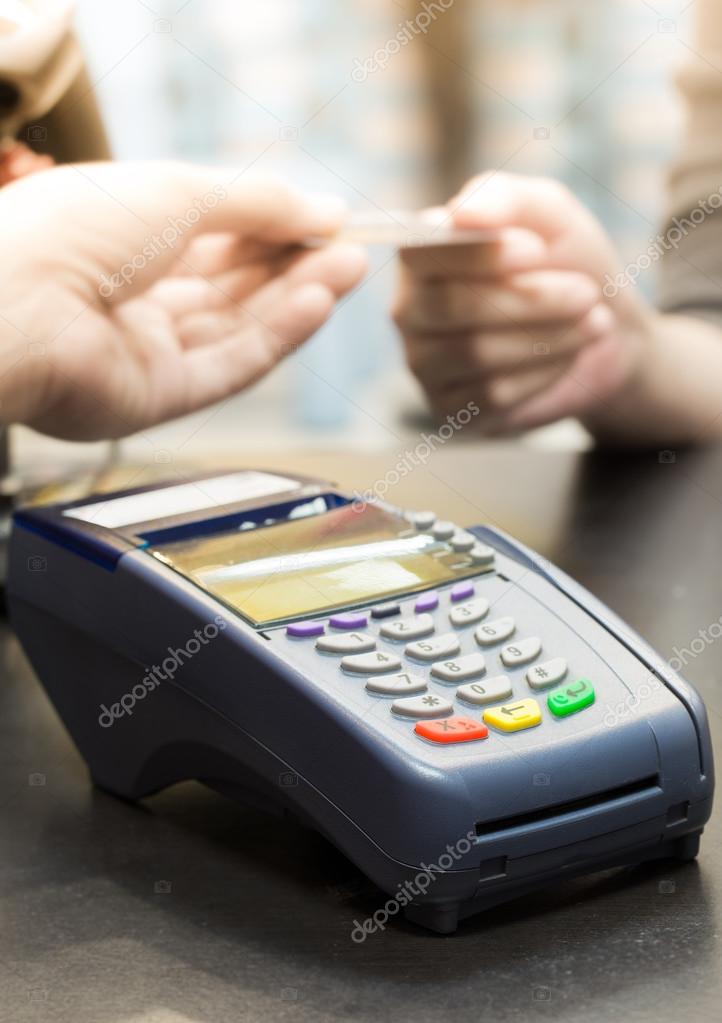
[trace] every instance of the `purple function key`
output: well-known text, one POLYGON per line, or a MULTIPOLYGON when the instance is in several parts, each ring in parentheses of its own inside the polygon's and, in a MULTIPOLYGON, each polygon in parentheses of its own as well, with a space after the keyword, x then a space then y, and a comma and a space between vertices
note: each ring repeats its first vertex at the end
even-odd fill
POLYGON ((465 600, 473 596, 475 592, 475 587, 473 582, 462 582, 455 585, 452 589, 450 595, 451 601, 454 602, 465 600))
POLYGON ((439 597, 437 591, 430 591, 421 595, 420 595, 415 604, 415 611, 418 613, 428 612, 438 607, 439 601, 439 597))
POLYGON ((298 638, 308 638, 324 634, 325 630, 323 623, 319 622, 306 621, 294 623, 288 626, 286 630, 286 634, 291 637, 298 638))
POLYGON ((332 628, 337 629, 354 631, 365 628, 368 623, 368 618, 365 614, 357 613, 349 613, 334 616, 330 618, 329 624, 332 628))

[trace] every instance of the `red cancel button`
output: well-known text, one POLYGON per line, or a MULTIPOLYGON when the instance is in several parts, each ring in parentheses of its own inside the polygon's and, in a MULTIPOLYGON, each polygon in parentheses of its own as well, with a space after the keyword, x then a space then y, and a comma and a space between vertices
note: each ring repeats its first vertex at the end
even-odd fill
POLYGON ((418 722, 415 727, 415 733, 428 740, 439 743, 452 743, 486 739, 490 732, 484 723, 465 717, 458 716, 441 719, 418 722))

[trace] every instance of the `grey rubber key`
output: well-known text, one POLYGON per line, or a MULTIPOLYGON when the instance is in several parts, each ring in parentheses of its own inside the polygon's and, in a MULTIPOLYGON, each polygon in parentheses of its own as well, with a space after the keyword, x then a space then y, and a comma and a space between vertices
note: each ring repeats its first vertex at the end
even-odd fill
POLYGON ((507 675, 499 675, 459 687, 457 691, 457 697, 464 702, 474 705, 481 705, 507 699, 512 693, 512 685, 507 675))
POLYGON ((425 692, 428 687, 426 681, 423 677, 402 671, 401 673, 378 676, 368 679, 365 687, 368 692, 375 695, 394 696, 402 696, 425 692))
POLYGON ((330 634, 319 638, 315 645, 317 650, 324 653, 339 654, 361 653, 371 651, 376 648, 376 640, 372 635, 359 632, 350 632, 343 634, 330 634))
POLYGON ((513 618, 509 616, 487 622, 478 626, 474 633, 476 641, 482 646, 488 646, 501 642, 509 637, 514 633, 516 626, 513 618))
POLYGON ((508 645, 501 650, 500 655, 502 663, 507 667, 514 667, 528 663, 538 657, 542 648, 541 640, 537 637, 530 637, 508 645))
POLYGON ((418 511, 416 512, 409 512, 406 517, 408 522, 418 531, 423 532, 430 530, 436 521, 437 515, 431 511, 418 511))
POLYGON ((413 718, 434 718, 447 716, 453 712, 452 703, 432 693, 424 695, 397 700, 391 706, 392 712, 401 716, 413 718))
POLYGON ((469 556, 473 564, 482 565, 490 565, 495 559, 495 551, 490 547, 484 544, 478 543, 469 551, 469 556))
POLYGON ((460 642, 456 633, 449 632, 432 638, 411 643, 405 648, 406 655, 418 661, 431 662, 456 656, 460 650, 460 642))
POLYGON ((427 636, 434 632, 435 624, 431 614, 421 614, 420 615, 403 618, 388 622, 381 626, 380 635, 387 639, 396 641, 413 640, 427 636))
POLYGON ((431 676, 439 681, 450 684, 455 684, 479 677, 484 674, 485 668, 484 656, 480 653, 472 653, 455 659, 451 659, 434 663, 431 669, 431 676))
POLYGON ((536 690, 545 689, 562 681, 566 675, 568 668, 565 658, 557 657, 534 666, 527 671, 526 677, 530 687, 536 690))
POLYGON ((434 538, 441 541, 449 540, 458 530, 458 527, 454 524, 450 522, 442 520, 438 520, 432 527, 431 532, 434 538))
POLYGON ((459 530, 450 538, 450 545, 454 551, 463 552, 468 552, 472 550, 477 543, 476 537, 472 534, 464 530, 459 530))
POLYGON ((402 662, 397 656, 380 651, 371 652, 344 657, 341 662, 341 667, 343 671, 354 674, 364 674, 371 675, 391 673, 400 670, 402 666, 402 662))
POLYGON ((456 605, 449 613, 449 618, 452 625, 459 627, 475 624, 482 620, 488 613, 490 606, 489 601, 484 598, 479 598, 456 605))

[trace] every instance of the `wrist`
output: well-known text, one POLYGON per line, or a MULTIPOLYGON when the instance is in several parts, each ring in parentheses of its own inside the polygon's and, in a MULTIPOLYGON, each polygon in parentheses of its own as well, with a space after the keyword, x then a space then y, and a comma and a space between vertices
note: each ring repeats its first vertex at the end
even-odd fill
POLYGON ((617 333, 619 340, 619 362, 616 372, 617 380, 613 388, 579 417, 582 423, 598 439, 602 440, 634 442, 636 438, 630 434, 629 419, 636 420, 637 413, 654 387, 653 381, 658 371, 658 364, 661 356, 660 329, 661 313, 640 301, 635 296, 622 313, 616 310, 618 318, 617 333))
POLYGON ((640 364, 621 390, 602 408, 596 409, 583 417, 582 422, 602 442, 656 446, 660 447, 700 443, 722 434, 722 418, 719 412, 719 380, 722 376, 722 334, 719 328, 693 316, 668 314, 650 310, 645 320, 640 350, 640 364))

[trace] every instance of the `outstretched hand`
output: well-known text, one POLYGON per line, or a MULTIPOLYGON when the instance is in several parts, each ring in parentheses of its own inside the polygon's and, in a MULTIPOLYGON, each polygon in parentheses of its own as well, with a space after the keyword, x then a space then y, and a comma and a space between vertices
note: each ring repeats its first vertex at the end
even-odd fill
POLYGON ((121 436, 209 405, 249 386, 315 332, 329 316, 337 299, 360 281, 366 266, 363 250, 340 243, 306 251, 298 246, 307 238, 332 236, 344 218, 343 202, 331 196, 302 195, 276 183, 251 182, 226 170, 175 163, 86 164, 47 170, 0 189, 0 210, 4 255, 0 279, 0 417, 4 423, 21 422, 58 437, 86 440, 121 436))

